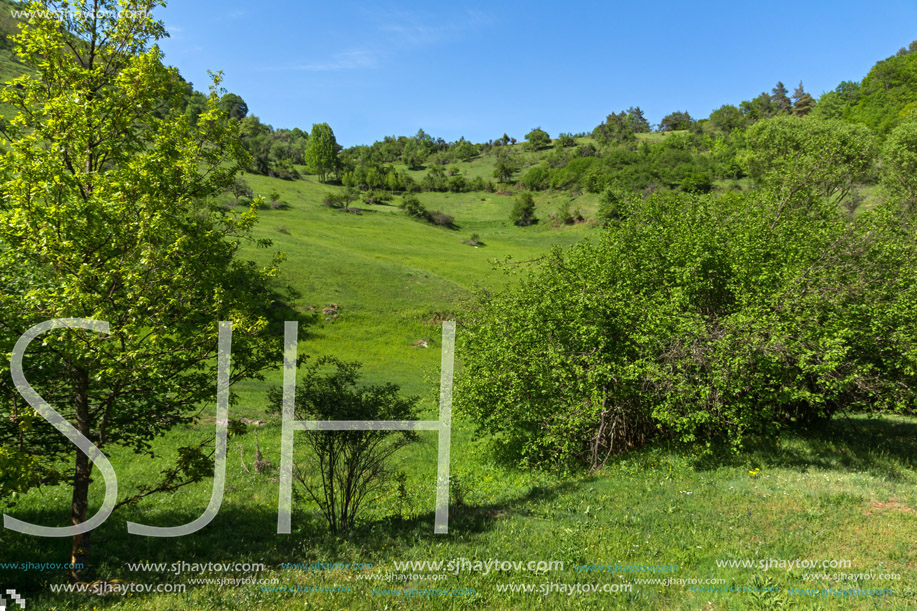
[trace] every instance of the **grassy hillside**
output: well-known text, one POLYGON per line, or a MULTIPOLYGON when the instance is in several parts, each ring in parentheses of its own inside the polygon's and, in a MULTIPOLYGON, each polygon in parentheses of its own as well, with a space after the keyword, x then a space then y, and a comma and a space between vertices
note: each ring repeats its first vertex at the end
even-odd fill
MULTIPOLYGON (((276 368, 264 382, 241 383, 230 415, 266 421, 230 441, 226 494, 218 517, 198 534, 169 540, 128 536, 125 521, 164 526, 188 523, 201 515, 211 496, 210 479, 168 495, 153 496, 117 513, 94 533, 90 579, 187 588, 182 592, 99 596, 51 591, 67 581, 64 570, 0 569, 0 590, 13 587, 26 595, 27 609, 286 609, 293 607, 328 609, 912 609, 917 598, 915 547, 917 520, 917 418, 840 418, 818 433, 784 433, 775 445, 702 457, 689 448, 661 444, 615 457, 597 474, 572 476, 516 470, 493 464, 467 420, 456 413, 452 440, 450 533, 433 535, 436 437, 425 432, 424 443, 399 457, 396 469, 406 474, 403 489, 393 484, 369 505, 355 533, 331 537, 313 503, 297 499, 291 535, 276 535, 281 420, 268 409, 267 390, 282 381, 276 368), (458 572, 395 568, 396 561, 562 561, 565 568, 551 571, 502 570, 458 572), (172 571, 171 563, 264 563, 264 572, 172 571), (629 591, 568 594, 559 590, 580 585, 633 586, 629 591), (845 562, 844 568, 783 568, 793 561, 845 562), (251 464, 258 450, 275 468, 259 475, 251 464), (315 567, 311 563, 359 563, 360 569, 315 567), (130 569, 139 562, 167 564, 163 571, 130 569), (198 583, 198 578, 251 580, 233 583, 198 583), (813 576, 844 574, 836 580, 813 576)), ((365 383, 397 382, 405 394, 421 396, 425 415, 435 414, 440 360, 440 320, 462 319, 462 308, 478 289, 494 289, 511 280, 500 269, 597 235, 595 222, 555 226, 548 219, 564 203, 594 218, 598 196, 550 190, 535 194, 537 225, 517 228, 508 221, 513 196, 488 192, 417 194, 426 208, 454 216, 453 230, 410 218, 395 205, 353 204, 359 215, 323 206, 324 195, 344 188, 320 183, 312 175, 292 182, 248 173, 244 178, 256 194, 277 193, 286 206, 261 211, 256 237, 274 240, 271 249, 246 248, 244 256, 264 262, 278 249, 286 254, 283 277, 303 294, 298 308, 316 315, 316 323, 301 332, 300 353, 362 361, 365 383), (483 242, 478 248, 464 243, 473 233, 483 242), (337 318, 320 314, 333 302, 337 318)), ((110 455, 123 497, 135 492, 171 462, 178 447, 213 436, 213 404, 207 404, 195 425, 177 428, 156 443, 157 459, 121 451, 110 455)), ((70 540, 32 537, 0 529, 0 563, 64 563, 69 560, 70 540)), ((19 498, 5 512, 22 520, 47 525, 66 525, 70 508, 69 488, 52 485, 19 498)), ((487 154, 456 165, 467 177, 493 178, 495 155, 487 154)), ((519 143, 511 149, 525 165, 534 165, 550 151, 532 152, 519 143)), ((10 77, 22 69, 0 45, 0 76, 10 77)), ((0 0, 0 29, 9 30, 8 1, 0 0)), ((104 485, 95 480, 91 496, 97 509, 104 485)), ((638 138, 658 144, 670 136, 654 132, 638 138)), ((716 188, 728 190, 737 183, 723 179, 716 188)))
MULTIPOLYGON (((95 536, 96 579, 121 579, 129 582, 185 584, 187 593, 97 597, 50 593, 50 584, 64 583, 63 571, 3 573, 3 579, 29 591, 32 608, 162 609, 285 608, 292 604, 324 609, 513 608, 625 609, 910 608, 916 572, 911 553, 917 503, 917 424, 913 419, 843 420, 817 436, 784 435, 778 447, 702 460, 687 450, 659 446, 620 457, 598 475, 568 478, 499 468, 487 460, 465 421, 459 415, 453 437, 451 534, 437 537, 432 531, 436 450, 434 437, 401 459, 398 467, 408 475, 404 492, 391 488, 369 508, 356 534, 330 538, 310 504, 297 503, 292 536, 276 535, 277 472, 257 476, 251 468, 256 442, 253 433, 231 441, 226 494, 220 514, 207 528, 193 536, 171 539, 140 539, 126 534, 125 520, 161 525, 186 523, 200 514, 210 496, 210 481, 167 495, 152 497, 112 517, 95 536), (850 560, 850 573, 898 574, 900 581, 865 583, 874 588, 891 585, 895 594, 881 597, 798 594, 787 588, 818 588, 828 584, 804 580, 802 569, 720 568, 718 560, 850 560), (391 573, 429 575, 430 571, 396 571, 394 561, 455 560, 563 560, 565 570, 536 574, 523 571, 467 573, 400 584, 365 580, 391 573), (259 562, 269 570, 255 574, 206 573, 201 575, 130 571, 127 562, 259 562), (632 592, 567 595, 502 592, 501 587, 551 584, 633 584, 632 592), (577 565, 677 565, 673 573, 582 572, 577 565), (371 563, 361 570, 283 569, 281 563, 371 563), (703 580, 716 579, 729 586, 780 589, 756 594, 691 589, 712 587, 703 580), (394 587, 457 589, 448 596, 381 593, 394 587), (191 584, 190 579, 269 579, 234 586, 191 584), (634 585, 635 578, 687 579, 674 585, 634 585), (310 587, 336 587, 345 591, 302 591, 310 587)), ((504 281, 490 261, 509 257, 520 261, 541 255, 553 244, 566 244, 592 235, 585 225, 553 229, 545 224, 520 229, 507 223, 510 197, 488 194, 420 194, 427 206, 454 215, 460 230, 449 230, 413 220, 392 206, 364 206, 360 216, 326 208, 320 202, 330 185, 246 176, 256 193, 277 189, 290 209, 262 211, 259 233, 288 254, 284 273, 304 294, 302 307, 339 304, 340 317, 311 328, 300 349, 310 355, 327 354, 364 361, 367 381, 394 381, 426 398, 425 409, 432 409, 439 357, 437 317, 456 313, 475 285, 494 287, 504 281), (473 231, 486 243, 477 249, 460 241, 473 231), (428 339, 430 349, 412 347, 417 339, 428 339)), ((256 441, 267 460, 279 465, 280 420, 266 411, 266 388, 281 381, 277 371, 263 384, 244 384, 232 415, 266 419, 256 441)), ((28 537, 5 531, 1 535, 5 561, 66 562, 69 541, 28 537)), ((63 523, 68 511, 68 493, 62 486, 30 494, 13 509, 18 518, 46 524, 63 523)), ((123 496, 167 463, 123 453, 112 456, 123 496)), ((167 458, 179 444, 213 435, 212 407, 207 405, 198 425, 173 431, 156 449, 167 458)), ((538 197, 538 216, 546 215, 561 195, 538 197)), ((859 584, 850 580, 829 586, 849 589, 859 584)), ((270 256, 267 251, 248 251, 256 260, 270 256)))

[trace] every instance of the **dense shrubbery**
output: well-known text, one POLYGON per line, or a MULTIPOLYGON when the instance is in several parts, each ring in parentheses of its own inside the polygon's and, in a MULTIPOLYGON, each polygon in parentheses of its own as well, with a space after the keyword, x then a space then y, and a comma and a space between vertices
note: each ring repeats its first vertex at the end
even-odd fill
POLYGON ((514 288, 482 296, 464 331, 465 370, 455 393, 460 409, 491 435, 499 455, 524 465, 569 466, 579 463, 599 467, 610 454, 632 448, 660 434, 686 442, 708 444, 721 440, 739 448, 750 434, 775 434, 783 425, 812 422, 838 412, 912 407, 917 345, 914 333, 917 296, 913 221, 895 217, 891 208, 883 208, 849 221, 830 201, 798 198, 782 203, 772 191, 720 197, 664 194, 618 202, 625 209, 598 244, 583 243, 545 259, 514 288))

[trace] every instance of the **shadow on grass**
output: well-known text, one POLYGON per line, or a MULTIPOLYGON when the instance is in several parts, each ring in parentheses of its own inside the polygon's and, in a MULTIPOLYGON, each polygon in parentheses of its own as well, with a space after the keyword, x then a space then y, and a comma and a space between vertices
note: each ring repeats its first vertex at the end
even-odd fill
MULTIPOLYGON (((189 583, 193 578, 258 578, 258 572, 200 572, 193 565, 240 563, 264 564, 265 570, 278 570, 286 563, 302 565, 317 562, 379 563, 421 542, 449 541, 486 532, 507 515, 522 512, 527 504, 552 500, 592 481, 592 477, 548 486, 537 486, 515 498, 483 505, 466 505, 459 500, 450 506, 449 535, 434 535, 434 508, 411 519, 393 518, 361 523, 348 534, 332 535, 319 514, 293 510, 293 534, 281 535, 276 532, 277 508, 226 505, 208 526, 194 534, 175 538, 138 537, 127 533, 125 521, 148 522, 152 519, 134 507, 120 511, 93 532, 91 544, 91 566, 81 573, 81 581, 112 580, 150 584, 186 584, 188 591, 201 586, 189 583), (146 563, 152 570, 130 570, 129 564, 146 563)), ((0 587, 16 589, 37 606, 50 605, 56 608, 80 608, 91 599, 93 604, 115 604, 120 596, 98 597, 87 594, 52 593, 51 584, 69 584, 67 571, 61 569, 18 571, 0 570, 0 587)), ((0 530, 1 562, 62 564, 69 561, 71 540, 67 538, 43 538, 0 530)), ((2 509, 27 522, 44 525, 63 525, 64 519, 59 511, 2 509)), ((197 510, 156 512, 155 525, 176 525, 188 523, 198 517, 197 510)), ((143 598, 144 594, 134 594, 134 599, 143 598)))
POLYGON ((714 453, 695 462, 695 468, 704 471, 726 466, 746 465, 750 461, 755 464, 786 468, 806 472, 811 469, 862 472, 893 482, 902 480, 906 471, 917 471, 917 420, 897 417, 867 418, 863 417, 849 418, 841 416, 806 430, 788 431, 775 440, 759 440, 750 444, 740 455, 723 447, 717 448, 714 453))

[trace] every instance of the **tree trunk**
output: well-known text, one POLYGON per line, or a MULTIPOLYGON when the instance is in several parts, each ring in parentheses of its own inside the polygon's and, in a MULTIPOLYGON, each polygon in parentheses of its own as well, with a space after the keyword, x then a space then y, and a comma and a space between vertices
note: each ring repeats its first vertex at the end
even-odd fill
MULTIPOLYGON (((73 525, 77 526, 85 522, 88 506, 88 495, 91 473, 93 464, 87 455, 77 448, 75 456, 75 469, 74 473, 71 516, 73 525)), ((88 438, 90 437, 90 417, 88 391, 89 387, 89 381, 88 372, 79 369, 76 373, 76 391, 75 395, 76 413, 76 427, 78 431, 88 438)), ((83 569, 72 568, 70 572, 70 580, 74 582, 79 580, 79 570, 85 570, 88 566, 89 551, 91 532, 73 536, 71 560, 72 565, 82 565, 83 569)))

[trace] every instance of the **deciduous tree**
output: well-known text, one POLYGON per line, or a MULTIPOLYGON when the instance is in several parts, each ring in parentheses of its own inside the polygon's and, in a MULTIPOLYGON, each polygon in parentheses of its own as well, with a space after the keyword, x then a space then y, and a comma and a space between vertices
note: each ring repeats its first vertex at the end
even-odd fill
POLYGON ((313 126, 304 153, 304 159, 311 172, 318 175, 321 182, 326 182, 329 174, 338 169, 337 145, 335 137, 331 127, 326 123, 313 124, 313 126))
MULTIPOLYGON (((276 296, 270 282, 276 267, 261 268, 236 257, 256 221, 254 206, 242 215, 225 210, 214 201, 248 160, 238 137, 238 122, 229 120, 220 106, 219 76, 215 76, 206 106, 193 126, 181 103, 186 87, 175 69, 165 67, 155 41, 165 35, 164 25, 150 16, 157 0, 90 0, 70 4, 69 11, 57 14, 54 2, 34 2, 28 7, 36 12, 16 39, 18 57, 36 70, 13 80, 0 92, 0 99, 19 111, 3 128, 0 180, 0 353, 9 354, 21 333, 39 323, 61 318, 90 318, 110 324, 108 335, 81 329, 53 329, 31 344, 24 358, 24 374, 36 391, 100 451, 117 445, 152 455, 151 441, 174 426, 192 421, 196 405, 214 400, 218 321, 234 321, 231 380, 258 375, 276 357, 279 341, 267 329, 276 296)), ((86 523, 93 461, 41 418, 15 393, 6 367, 0 383, 0 447, 13 449, 13 462, 28 466, 26 486, 47 479, 67 479, 72 487, 71 525, 86 523), (72 456, 70 469, 59 460, 72 456)), ((174 490, 205 475, 207 460, 200 445, 180 450, 178 460, 158 481, 140 483, 141 495, 122 500, 119 505, 156 491, 174 490)), ((73 537, 72 562, 88 564, 90 532, 73 537)))

